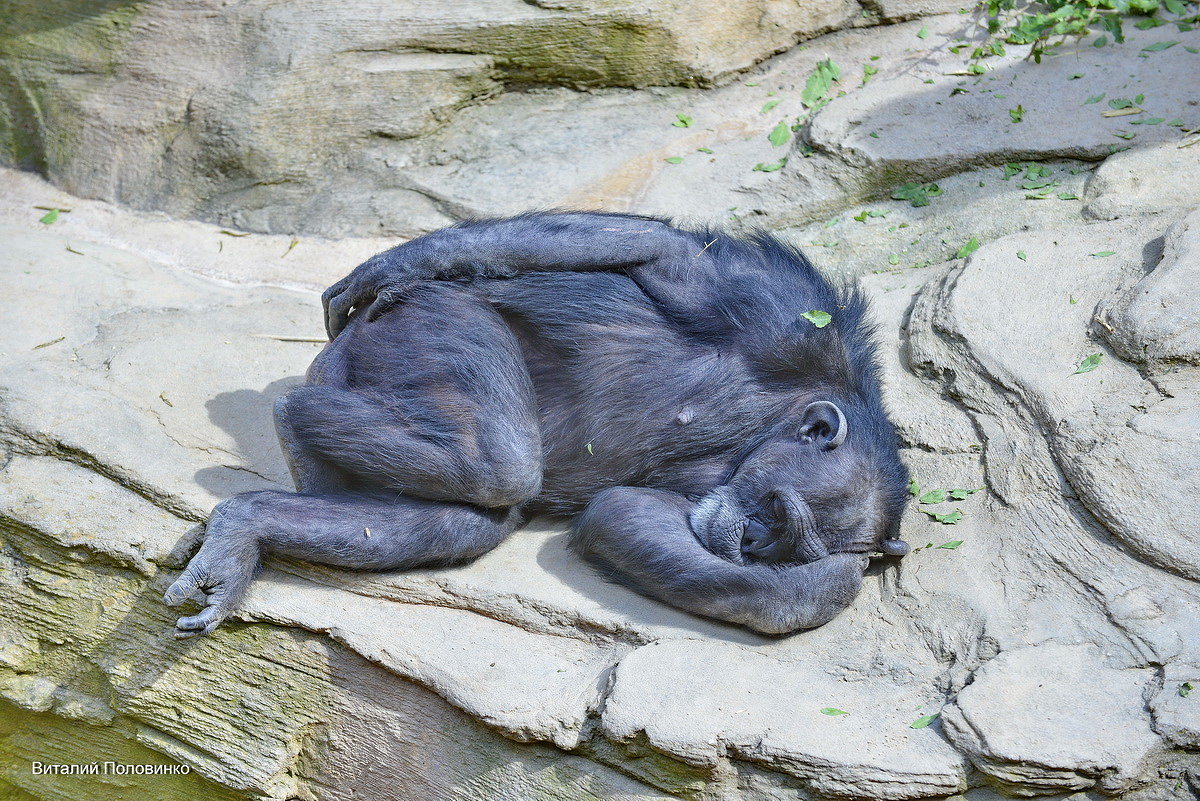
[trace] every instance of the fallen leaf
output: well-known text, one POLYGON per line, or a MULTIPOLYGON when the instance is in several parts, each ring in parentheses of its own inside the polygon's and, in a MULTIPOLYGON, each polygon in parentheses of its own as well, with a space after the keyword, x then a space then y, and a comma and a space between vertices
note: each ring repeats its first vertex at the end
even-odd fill
POLYGON ((789 141, 791 133, 786 121, 781 120, 773 130, 768 134, 768 139, 772 145, 777 147, 785 144, 789 141))
POLYGON ((832 318, 830 314, 821 310, 811 310, 800 314, 800 316, 812 323, 814 327, 819 329, 825 327, 830 323, 832 318))
POLYGON ((973 237, 958 250, 955 258, 960 259, 965 258, 977 250, 980 246, 978 239, 973 237))
POLYGON ((953 525, 960 521, 964 516, 961 510, 955 510, 951 512, 942 514, 926 509, 921 509, 922 512, 928 515, 936 521, 944 525, 953 525))
POLYGON ((774 172, 783 168, 787 162, 787 157, 784 157, 776 162, 768 163, 759 163, 754 166, 753 171, 768 172, 774 172))
POLYGON ((910 724, 910 728, 915 729, 919 729, 927 727, 939 717, 939 713, 934 713, 936 714, 922 716, 910 724))
POLYGON ((1102 353, 1095 353, 1086 357, 1077 368, 1072 375, 1076 374, 1085 373, 1092 371, 1099 365, 1103 357, 1102 353))

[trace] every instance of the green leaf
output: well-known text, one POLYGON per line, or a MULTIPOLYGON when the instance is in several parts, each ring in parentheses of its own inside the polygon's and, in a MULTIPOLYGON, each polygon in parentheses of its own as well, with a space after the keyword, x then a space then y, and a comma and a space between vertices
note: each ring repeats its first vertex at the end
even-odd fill
POLYGON ((1130 121, 1129 125, 1157 125, 1166 121, 1166 119, 1161 117, 1153 117, 1149 118, 1144 118, 1130 121))
POLYGON ((1018 123, 1022 122, 1024 110, 1022 105, 1019 104, 1015 109, 1009 109, 1010 118, 1013 123, 1018 123))
POLYGON ((917 497, 920 493, 920 487, 915 479, 910 479, 908 490, 911 496, 917 497))
POLYGON ((921 509, 922 512, 928 515, 933 519, 938 522, 945 525, 953 525, 960 521, 964 516, 961 510, 955 510, 951 512, 942 514, 926 509, 921 509))
POLYGON ((1095 353, 1086 357, 1077 368, 1072 375, 1089 372, 1095 369, 1100 363, 1103 357, 1102 353, 1095 353))
POLYGON ((916 37, 923 40, 929 38, 929 32, 927 26, 923 25, 921 29, 916 33, 916 37))
POLYGON ((50 209, 47 213, 40 218, 38 222, 48 225, 54 223, 59 217, 60 213, 58 209, 50 209))
POLYGON ((815 70, 808 78, 804 89, 801 94, 801 101, 805 107, 812 108, 820 103, 830 88, 833 82, 840 78, 840 69, 830 58, 817 63, 815 70))
POLYGON ((927 492, 919 498, 919 503, 926 504, 934 504, 944 502, 946 498, 946 492, 941 489, 935 489, 927 492))
POLYGON ((1017 251, 1016 255, 1019 260, 1026 261, 1028 257, 1025 251, 1017 251))
POLYGON ((1178 695, 1185 698, 1189 696, 1194 688, 1190 682, 1183 682, 1178 689, 1178 695))
POLYGON ((1109 257, 1110 256, 1115 255, 1115 251, 1101 251, 1090 254, 1092 257, 1099 258, 1109 257))
POLYGON ((1107 95, 1103 92, 1097 95, 1089 96, 1085 101, 1083 105, 1093 104, 1098 103, 1107 95))
POLYGON ((782 101, 779 99, 773 99, 764 104, 760 110, 760 113, 768 113, 778 105, 782 101))
POLYGON ((972 64, 967 67, 967 72, 974 75, 983 75, 986 71, 986 67, 981 64, 972 64))
POLYGON ((829 716, 836 716, 845 715, 849 713, 845 711, 837 708, 827 707, 829 708, 823 708, 820 710, 821 714, 829 716))
POLYGON ((1057 194, 1058 199, 1063 200, 1080 200, 1079 196, 1073 193, 1061 192, 1057 194))
POLYGON ((939 717, 938 713, 922 716, 910 724, 910 729, 921 729, 927 727, 939 717))
POLYGON ((1094 40, 1093 45, 1094 47, 1101 48, 1107 45, 1109 39, 1104 35, 1100 35, 1094 40))
POLYGON ((708 154, 714 154, 715 151, 709 148, 705 147, 698 147, 696 151, 708 154))
POLYGON ((1162 42, 1158 42, 1142 48, 1142 52, 1159 52, 1170 48, 1180 43, 1179 41, 1164 41, 1162 42))
POLYGON ((684 161, 683 157, 677 156, 672 156, 664 159, 667 163, 674 164, 679 164, 684 161))
POLYGON ((1074 80, 1083 78, 1086 75, 1083 73, 1076 73, 1069 76, 1068 80, 1074 80))
POLYGON ((899 264, 900 260, 900 255, 895 253, 888 255, 888 263, 894 266, 899 264))
POLYGON ((912 182, 908 182, 897 188, 891 194, 891 198, 897 200, 908 200, 914 208, 929 205, 929 198, 940 196, 943 192, 936 183, 932 183, 923 185, 912 182))
POLYGON ((588 442, 585 447, 590 456, 594 454, 592 442, 588 442))
POLYGON ((1133 139, 1137 134, 1130 132, 1116 132, 1113 136, 1127 140, 1133 139))
POLYGON ((948 494, 951 499, 958 500, 962 500, 977 492, 982 491, 982 486, 981 488, 971 489, 967 489, 961 488, 948 490, 948 494))
POLYGON ((830 323, 832 318, 830 314, 821 310, 811 310, 800 314, 800 316, 807 320, 819 329, 825 327, 830 323))
POLYGON ((675 127, 684 128, 691 127, 694 121, 694 118, 688 115, 678 112, 676 121, 671 124, 675 127))
POLYGON ((758 163, 753 167, 753 171, 768 172, 774 172, 783 168, 787 162, 787 157, 784 157, 777 161, 770 163, 758 163))
POLYGON ((864 73, 862 80, 862 84, 865 85, 870 79, 870 78, 878 73, 878 68, 870 64, 865 64, 863 69, 864 73))
POLYGON ((942 544, 942 545, 937 546, 937 549, 941 549, 954 550, 963 544, 963 541, 958 540, 954 540, 942 544))
POLYGON ((768 134, 768 139, 772 145, 777 147, 784 145, 789 141, 791 134, 790 129, 786 122, 781 120, 773 130, 768 134))
POLYGON ((1022 168, 1020 164, 1016 163, 1005 163, 1003 180, 1008 180, 1013 176, 1021 172, 1022 168))
POLYGON ((977 238, 973 237, 968 242, 963 245, 958 251, 955 258, 960 259, 965 258, 980 248, 980 243, 977 238))

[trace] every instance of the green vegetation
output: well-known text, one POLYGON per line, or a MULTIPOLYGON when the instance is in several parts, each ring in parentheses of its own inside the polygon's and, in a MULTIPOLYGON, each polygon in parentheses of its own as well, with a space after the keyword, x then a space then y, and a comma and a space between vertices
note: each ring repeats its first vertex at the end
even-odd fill
MULTIPOLYGON (((1015 45, 1031 45, 1030 57, 1040 64, 1042 56, 1065 42, 1099 33, 1093 44, 1098 47, 1125 42, 1125 24, 1144 30, 1168 24, 1175 24, 1180 31, 1189 31, 1200 22, 1200 2, 1194 0, 1046 0, 1038 4, 1025 0, 983 0, 979 6, 985 13, 988 30, 1004 42, 1015 45)), ((1142 49, 1144 55, 1164 50, 1177 43, 1161 42, 1142 49)), ((1003 53, 1002 47, 998 53, 977 48, 974 59, 1003 53)))

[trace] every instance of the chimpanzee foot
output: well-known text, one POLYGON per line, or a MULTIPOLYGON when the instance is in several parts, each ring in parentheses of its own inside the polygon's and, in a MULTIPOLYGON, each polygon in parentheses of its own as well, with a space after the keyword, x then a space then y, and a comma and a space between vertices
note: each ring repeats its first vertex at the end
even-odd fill
POLYGON ((166 591, 163 601, 169 606, 177 606, 190 597, 198 590, 206 594, 205 608, 196 615, 179 618, 176 624, 175 637, 182 638, 209 634, 219 626, 236 607, 255 576, 259 561, 259 550, 253 535, 239 524, 247 522, 239 514, 229 514, 228 501, 214 510, 202 548, 190 562, 182 574, 166 591))

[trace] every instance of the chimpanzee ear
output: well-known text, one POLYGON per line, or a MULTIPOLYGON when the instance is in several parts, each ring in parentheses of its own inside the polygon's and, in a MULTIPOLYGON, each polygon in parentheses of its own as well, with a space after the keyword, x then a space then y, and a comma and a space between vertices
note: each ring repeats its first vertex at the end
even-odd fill
POLYGON ((844 414, 837 405, 829 401, 816 401, 808 405, 802 414, 798 432, 801 438, 813 441, 828 449, 836 448, 844 442, 848 434, 848 425, 844 414))

